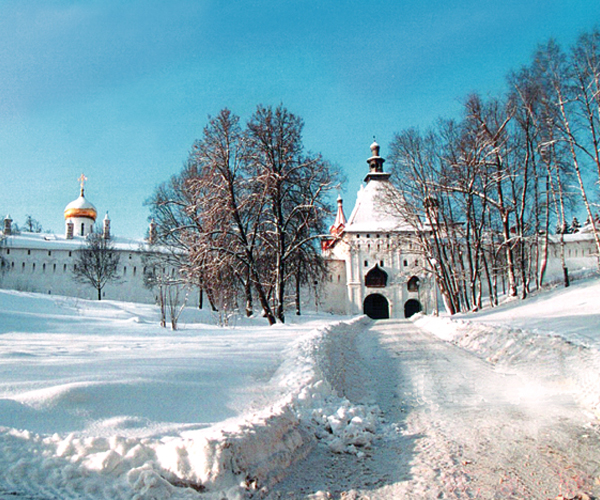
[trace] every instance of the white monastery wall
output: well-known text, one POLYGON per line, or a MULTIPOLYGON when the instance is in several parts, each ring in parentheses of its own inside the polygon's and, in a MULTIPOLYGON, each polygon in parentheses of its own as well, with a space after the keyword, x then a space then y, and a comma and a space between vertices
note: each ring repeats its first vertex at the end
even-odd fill
MULTIPOLYGON (((6 269, 0 276, 0 288, 48 294, 64 295, 93 300, 97 299, 97 291, 91 285, 77 282, 73 278, 73 270, 77 260, 77 250, 85 246, 85 239, 76 237, 71 240, 62 239, 53 235, 46 235, 24 233, 20 235, 7 236, 0 248, 0 254, 5 259, 6 269)), ((107 284, 103 290, 103 299, 151 303, 155 302, 155 292, 144 286, 144 273, 146 269, 142 259, 143 251, 142 242, 117 240, 114 242, 116 252, 120 254, 118 270, 120 277, 119 282, 107 284)), ((190 304, 197 300, 198 292, 194 290, 189 299, 190 304)), ((177 271, 174 268, 169 270, 173 273, 177 271)))
MULTIPOLYGON (((589 271, 594 271, 598 269, 598 262, 596 245, 592 232, 580 232, 573 234, 568 234, 564 235, 564 246, 565 264, 568 269, 571 276, 576 277, 589 271)), ((560 235, 552 235, 549 242, 548 257, 545 279, 546 283, 563 280, 563 273, 561 261, 560 235)))

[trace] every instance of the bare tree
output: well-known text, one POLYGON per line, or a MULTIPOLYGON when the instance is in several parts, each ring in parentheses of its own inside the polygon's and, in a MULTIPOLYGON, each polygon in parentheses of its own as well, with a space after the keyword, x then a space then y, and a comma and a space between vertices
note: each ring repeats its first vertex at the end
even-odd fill
POLYGON ((152 205, 163 233, 181 248, 181 270, 188 280, 201 280, 214 305, 221 310, 239 309, 242 296, 247 316, 251 315, 255 298, 270 324, 284 320, 286 284, 299 275, 300 281, 308 279, 295 273, 294 261, 299 261, 300 256, 313 260, 320 258, 315 242, 324 231, 324 220, 330 212, 325 200, 328 192, 334 188, 336 179, 333 168, 319 156, 304 152, 301 135, 303 121, 280 106, 276 110, 259 106, 244 130, 237 117, 226 108, 208 122, 201 139, 195 143, 186 168, 153 198, 152 205))
MULTIPOLYGON (((8 260, 2 255, 0 253, 0 280, 1 280, 5 273, 10 269, 8 260)), ((4 234, 0 234, 0 249, 2 249, 6 244, 6 237, 4 234)))
POLYGON ((91 233, 87 238, 84 247, 76 251, 73 273, 73 279, 78 282, 90 285, 96 289, 98 301, 102 299, 102 291, 106 284, 113 282, 118 282, 121 278, 118 272, 118 265, 120 260, 120 256, 109 239, 104 238, 101 234, 95 233, 91 233))
POLYGON ((26 218, 25 222, 23 226, 23 230, 27 232, 34 233, 41 233, 42 231, 42 226, 40 222, 35 219, 30 215, 27 215, 26 218))
POLYGON ((202 139, 196 143, 190 161, 194 165, 195 171, 186 184, 191 200, 186 212, 194 219, 194 229, 184 232, 187 245, 190 249, 189 263, 192 272, 204 276, 205 283, 210 275, 210 290, 221 307, 233 307, 232 291, 244 290, 246 315, 251 315, 253 306, 252 289, 255 291, 264 315, 272 325, 276 321, 268 297, 268 282, 264 277, 264 270, 261 264, 260 234, 265 200, 265 187, 252 174, 248 167, 245 141, 238 117, 225 108, 214 118, 210 118, 202 139), (233 286, 231 280, 236 281, 240 286, 233 286))
POLYGON ((304 152, 302 138, 303 120, 280 105, 276 108, 259 106, 247 125, 247 134, 249 162, 254 177, 265 189, 265 201, 260 234, 262 245, 271 259, 274 310, 277 319, 284 322, 286 289, 291 263, 301 252, 312 255, 312 259, 320 257, 313 244, 324 231, 324 218, 332 214, 327 202, 327 194, 338 185, 338 176, 331 164, 318 155, 304 152))
POLYGON ((181 276, 176 264, 180 261, 172 255, 178 252, 173 248, 150 243, 149 247, 145 247, 142 259, 144 266, 144 285, 155 293, 156 303, 159 307, 160 315, 160 326, 166 327, 168 318, 172 329, 176 331, 180 315, 187 304, 189 287, 187 281, 181 276))

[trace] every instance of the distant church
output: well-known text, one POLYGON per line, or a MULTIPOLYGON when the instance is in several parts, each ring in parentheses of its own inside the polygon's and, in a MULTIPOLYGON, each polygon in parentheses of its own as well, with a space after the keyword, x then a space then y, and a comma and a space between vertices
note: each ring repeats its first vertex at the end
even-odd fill
MULTIPOLYGON (((73 269, 76 264, 76 251, 85 246, 87 237, 93 230, 98 214, 94 205, 84 195, 84 183, 87 179, 82 175, 80 179, 80 196, 68 204, 64 209, 65 231, 63 235, 43 233, 17 232, 13 231, 12 219, 8 214, 4 220, 0 249, 3 267, 0 271, 0 287, 13 290, 70 296, 89 299, 96 299, 96 292, 93 286, 75 282, 73 278, 73 269)), ((148 250, 147 241, 125 239, 111 235, 110 222, 108 211, 102 221, 102 237, 110 239, 115 251, 120 253, 119 274, 121 278, 118 283, 110 283, 105 286, 102 298, 118 300, 151 303, 155 300, 153 292, 144 286, 144 275, 146 271, 142 257, 148 250)))
POLYGON ((430 274, 425 269, 423 258, 414 242, 414 228, 410 226, 397 214, 391 212, 385 203, 385 197, 397 192, 390 180, 390 174, 385 172, 383 166, 385 159, 380 156, 380 147, 375 141, 371 146, 371 157, 367 159, 369 170, 365 178, 366 185, 358 193, 356 203, 350 216, 346 221, 341 198, 339 198, 336 219, 330 229, 331 236, 322 242, 323 255, 327 262, 329 273, 322 292, 324 309, 341 314, 365 314, 374 319, 410 317, 417 312, 431 313, 436 306, 436 287, 430 274))

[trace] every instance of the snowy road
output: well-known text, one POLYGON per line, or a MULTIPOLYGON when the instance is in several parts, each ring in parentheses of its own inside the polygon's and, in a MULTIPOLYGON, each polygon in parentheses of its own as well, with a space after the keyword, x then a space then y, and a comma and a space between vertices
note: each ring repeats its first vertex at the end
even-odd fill
POLYGON ((561 493, 570 498, 580 491, 596 496, 600 495, 600 431, 589 420, 560 380, 536 380, 523 372, 500 370, 490 363, 475 356, 422 330, 409 321, 388 320, 375 323, 368 331, 350 333, 346 342, 328 355, 337 375, 332 382, 338 392, 354 403, 378 404, 385 420, 373 445, 363 458, 347 454, 335 454, 323 446, 318 446, 308 458, 296 465, 285 480, 271 490, 269 498, 397 499, 469 498, 492 499, 522 498, 527 500, 555 498, 561 493))

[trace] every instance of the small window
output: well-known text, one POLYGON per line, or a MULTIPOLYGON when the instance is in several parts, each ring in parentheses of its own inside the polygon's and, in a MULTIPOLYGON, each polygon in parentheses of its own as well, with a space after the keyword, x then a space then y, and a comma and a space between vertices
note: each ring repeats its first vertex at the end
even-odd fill
POLYGON ((133 268, 133 276, 137 275, 136 274, 136 270, 137 270, 135 266, 133 268))
POLYGON ((81 223, 80 235, 83 236, 84 236, 85 230, 85 223, 81 223))
POLYGON ((10 253, 10 249, 7 249, 7 250, 6 254, 9 255, 10 253))
POLYGON ((414 265, 418 267, 419 265, 419 261, 417 260, 416 259, 414 265))
POLYGON ((337 278, 338 284, 341 280, 341 276, 339 275, 338 274, 337 278))
POLYGON ((46 270, 46 265, 47 264, 43 263, 42 271, 45 272, 46 270))
POLYGON ((48 256, 51 256, 52 254, 51 250, 48 250, 48 256))
POLYGON ((383 267, 384 267, 384 262, 382 259, 380 262, 380 266, 383 267))
POLYGON ((414 276, 409 279, 409 280, 407 284, 408 291, 411 292, 418 292, 420 283, 419 277, 414 276))
POLYGON ((36 264, 34 263, 32 263, 32 272, 34 272, 36 268, 36 264))
POLYGON ((357 233, 356 238, 360 238, 360 234, 358 234, 357 233))
POLYGON ((68 254, 69 257, 73 256, 72 255, 72 251, 69 251, 68 254))
POLYGON ((132 254, 130 253, 128 257, 131 261, 132 258, 132 254))
POLYGON ((11 264, 11 268, 14 269, 14 260, 11 264))
POLYGON ((380 235, 378 234, 376 234, 376 238, 380 238, 380 235))
POLYGON ((63 272, 66 272, 67 270, 67 264, 63 264, 63 272))
POLYGON ((365 260, 364 263, 364 267, 368 267, 368 265, 369 265, 367 260, 365 260))
POLYGON ((124 277, 127 273, 127 268, 128 267, 124 266, 123 271, 123 272, 124 277))
POLYGON ((23 261, 22 266, 22 271, 25 271, 25 264, 23 261))
POLYGON ((28 249, 28 255, 31 255, 31 251, 32 250, 28 249))
POLYGON ((53 265, 53 272, 56 272, 57 266, 57 265, 55 262, 53 265))
POLYGON ((404 260, 403 262, 403 266, 406 267, 408 266, 408 264, 407 260, 404 260))
POLYGON ((370 234, 367 234, 366 237, 369 238, 370 238, 370 234))

